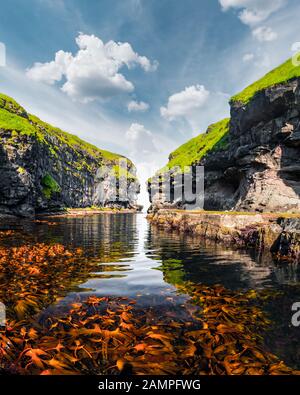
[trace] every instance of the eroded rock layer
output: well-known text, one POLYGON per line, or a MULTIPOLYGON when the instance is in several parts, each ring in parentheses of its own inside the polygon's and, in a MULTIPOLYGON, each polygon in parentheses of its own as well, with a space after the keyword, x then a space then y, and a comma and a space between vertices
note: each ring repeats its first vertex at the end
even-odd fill
MULTIPOLYGON (((299 212, 300 208, 300 78, 294 78, 289 81, 266 88, 258 92, 246 103, 239 101, 231 101, 231 118, 229 122, 227 134, 220 135, 221 144, 215 144, 205 152, 199 141, 199 159, 192 159, 190 163, 194 167, 198 165, 204 166, 205 172, 205 184, 204 209, 222 211, 227 210, 269 212, 299 212)), ((184 195, 181 199, 166 198, 157 188, 157 194, 153 193, 152 208, 175 207, 187 208, 187 200, 184 195)), ((192 144, 187 143, 181 147, 187 157, 193 148, 192 144)), ((209 136, 212 132, 209 128, 203 140, 209 141, 209 136)), ((169 163, 176 162, 172 152, 169 163)), ((180 149, 174 152, 176 156, 180 149)), ((150 182, 149 186, 156 187, 150 182)))
POLYGON ((21 106, 12 99, 0 94, 0 213, 25 216, 32 216, 37 212, 55 210, 67 207, 83 207, 94 206, 135 208, 139 186, 136 176, 136 170, 132 162, 118 155, 102 150, 42 121, 26 112, 21 106), (128 183, 119 182, 127 177, 128 183), (124 167, 120 168, 120 163, 124 163, 124 167))
POLYGON ((220 243, 237 248, 254 248, 260 251, 265 251, 272 254, 275 259, 282 260, 286 260, 296 262, 300 262, 300 217, 295 215, 290 218, 284 217, 279 217, 274 214, 238 214, 205 212, 174 210, 164 210, 162 209, 148 215, 148 218, 152 224, 166 230, 175 230, 180 232, 189 233, 214 243, 220 243))

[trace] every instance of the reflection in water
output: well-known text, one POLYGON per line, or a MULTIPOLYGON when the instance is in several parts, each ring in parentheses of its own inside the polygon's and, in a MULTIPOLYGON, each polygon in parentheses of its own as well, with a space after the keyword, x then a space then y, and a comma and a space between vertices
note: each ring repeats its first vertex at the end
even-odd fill
MULTIPOLYGON (((281 295, 269 302, 265 308, 272 321, 272 328, 266 339, 267 347, 294 367, 300 367, 300 356, 293 350, 299 339, 299 329, 290 326, 291 306, 295 301, 300 301, 299 266, 295 264, 275 264, 269 255, 258 255, 252 251, 237 251, 210 244, 205 244, 198 239, 187 235, 180 235, 176 233, 161 231, 148 225, 143 214, 102 214, 93 216, 64 218, 58 217, 50 220, 55 224, 50 225, 45 222, 36 223, 28 221, 13 223, 6 227, 21 231, 27 235, 24 240, 23 236, 5 239, 1 243, 5 245, 22 245, 22 243, 43 243, 48 244, 59 243, 70 249, 82 248, 89 268, 78 273, 71 269, 62 275, 59 271, 55 273, 67 284, 65 288, 56 294, 64 298, 54 303, 49 298, 49 305, 43 314, 53 314, 71 302, 91 295, 104 296, 124 296, 137 299, 139 306, 151 307, 158 312, 169 310, 178 317, 185 318, 184 303, 190 295, 177 293, 177 289, 187 283, 209 285, 221 284, 231 291, 256 289, 260 290, 267 289, 280 291, 281 295)), ((10 286, 6 278, 0 277, 0 285, 5 288, 10 286)))
POLYGON ((300 368, 300 351, 298 346, 300 339, 300 330, 291 325, 291 306, 296 301, 300 301, 300 269, 297 263, 274 263, 270 255, 266 254, 258 254, 253 251, 244 251, 234 250, 213 244, 206 244, 198 238, 176 232, 166 232, 153 227, 149 229, 145 249, 147 254, 161 263, 158 269, 163 272, 165 281, 176 286, 189 283, 210 285, 221 284, 230 290, 249 290, 253 289, 262 290, 266 289, 277 291, 278 295, 275 299, 271 299, 264 308, 272 323, 265 337, 265 342, 268 350, 274 353, 284 360, 291 366, 300 368))
POLYGON ((168 278, 165 280, 175 284, 177 280, 184 281, 191 281, 196 283, 213 284, 219 283, 232 290, 239 289, 250 289, 277 288, 284 284, 291 285, 299 283, 300 275, 299 267, 296 263, 288 264, 275 264, 269 254, 259 254, 251 250, 247 251, 235 250, 210 243, 205 243, 198 238, 190 235, 178 234, 178 232, 167 232, 153 227, 148 230, 147 239, 145 245, 146 254, 153 259, 163 262, 160 268, 168 278))

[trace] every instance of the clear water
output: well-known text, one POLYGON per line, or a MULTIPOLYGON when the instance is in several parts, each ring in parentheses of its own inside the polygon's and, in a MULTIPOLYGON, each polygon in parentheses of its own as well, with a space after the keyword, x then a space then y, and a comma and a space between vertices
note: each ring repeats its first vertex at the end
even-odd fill
POLYGON ((75 291, 66 292, 63 298, 54 305, 47 308, 47 314, 51 314, 73 300, 92 294, 110 296, 125 296, 136 299, 141 306, 153 307, 159 312, 161 306, 168 307, 177 315, 184 317, 184 301, 190 297, 178 293, 176 286, 188 281, 207 285, 220 284, 231 290, 268 289, 282 291, 282 295, 263 307, 271 320, 271 328, 265 337, 266 348, 281 358, 292 367, 300 369, 300 327, 296 328, 291 325, 291 307, 294 302, 300 301, 300 270, 297 264, 275 264, 269 256, 259 256, 252 251, 239 251, 225 248, 219 245, 205 245, 199 240, 190 236, 162 231, 150 225, 143 214, 103 214, 81 217, 58 217, 50 220, 57 223, 53 226, 25 221, 9 225, 16 229, 21 228, 32 235, 37 242, 55 242, 74 247, 82 247, 86 254, 97 261, 97 270, 83 279, 78 280, 75 291))

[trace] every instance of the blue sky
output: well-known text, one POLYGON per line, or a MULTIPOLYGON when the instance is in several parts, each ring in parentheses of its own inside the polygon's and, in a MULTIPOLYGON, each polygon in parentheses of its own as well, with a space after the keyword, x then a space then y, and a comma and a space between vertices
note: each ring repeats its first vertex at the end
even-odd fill
MULTIPOLYGON (((129 156, 137 164, 141 182, 167 162, 167 156, 175 148, 190 138, 204 131, 209 124, 223 118, 229 114, 228 98, 292 55, 291 47, 293 43, 300 41, 300 5, 298 0, 91 0, 12 0, 1 5, 0 26, 0 41, 6 45, 7 65, 0 68, 1 91, 16 98, 25 108, 45 120, 74 133, 100 147, 129 156)), ((146 194, 144 189, 140 200, 146 203, 146 194)))

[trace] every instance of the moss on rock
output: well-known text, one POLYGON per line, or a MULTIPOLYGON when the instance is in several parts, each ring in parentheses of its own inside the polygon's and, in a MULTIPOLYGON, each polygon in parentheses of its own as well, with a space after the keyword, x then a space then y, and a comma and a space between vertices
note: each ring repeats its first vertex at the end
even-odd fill
POLYGON ((44 195, 49 199, 51 198, 54 193, 59 193, 61 190, 61 188, 54 178, 49 174, 47 174, 42 178, 41 183, 43 190, 44 195))

